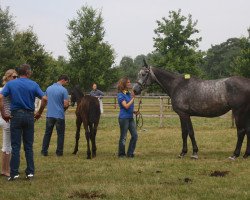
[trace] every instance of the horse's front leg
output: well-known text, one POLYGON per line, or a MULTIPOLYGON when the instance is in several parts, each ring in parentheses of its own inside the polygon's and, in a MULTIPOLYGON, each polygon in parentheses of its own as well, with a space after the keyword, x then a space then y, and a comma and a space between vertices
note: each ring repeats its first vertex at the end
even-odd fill
POLYGON ((187 121, 188 123, 187 122, 188 129, 188 133, 192 143, 193 151, 193 155, 192 153, 191 158, 196 159, 198 159, 198 148, 195 137, 192 123, 190 117, 189 117, 187 121))
POLYGON ((186 125, 187 123, 185 119, 186 118, 180 117, 181 126, 182 134, 183 145, 180 155, 179 153, 179 158, 183 158, 186 154, 188 150, 187 145, 187 138, 188 134, 187 125, 186 125))
POLYGON ((192 143, 193 149, 193 153, 191 157, 191 158, 198 159, 198 153, 197 155, 198 149, 198 147, 195 139, 194 132, 192 124, 190 117, 191 116, 180 116, 181 125, 182 133, 183 147, 181 152, 179 156, 181 158, 185 156, 188 150, 187 145, 187 136, 189 135, 190 138, 192 143))
POLYGON ((74 154, 76 154, 78 152, 78 148, 80 135, 80 130, 82 121, 81 120, 79 117, 77 117, 76 122, 76 126, 77 128, 75 138, 76 142, 75 140, 75 147, 73 153, 74 154))

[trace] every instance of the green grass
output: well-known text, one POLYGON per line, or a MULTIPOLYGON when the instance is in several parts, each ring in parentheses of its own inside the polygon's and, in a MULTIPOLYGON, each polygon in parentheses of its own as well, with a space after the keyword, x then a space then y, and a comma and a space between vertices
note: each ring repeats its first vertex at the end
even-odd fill
POLYGON ((35 141, 34 146, 36 171, 35 178, 32 182, 24 181, 25 157, 22 149, 20 170, 22 178, 15 182, 7 182, 4 177, 0 178, 0 200, 35 200, 44 199, 48 200, 85 199, 141 199, 145 200, 150 199, 154 200, 163 199, 193 199, 250 199, 249 184, 250 180, 249 171, 249 160, 245 160, 241 157, 234 162, 227 159, 232 153, 235 147, 236 139, 236 130, 230 128, 231 124, 230 115, 220 118, 207 119, 203 118, 193 118, 193 122, 197 141, 200 151, 198 160, 190 160, 192 150, 190 142, 188 155, 183 159, 177 158, 182 146, 180 124, 177 117, 164 119, 164 128, 159 128, 159 118, 145 118, 143 130, 138 131, 139 137, 136 150, 136 157, 132 159, 118 159, 116 155, 119 135, 118 122, 116 118, 102 117, 100 123, 97 138, 97 158, 90 160, 86 160, 86 141, 82 130, 78 155, 73 155, 75 129, 74 116, 69 114, 66 121, 66 134, 64 152, 64 156, 59 158, 55 156, 56 142, 56 133, 53 134, 48 157, 42 157, 40 153, 45 124, 44 118, 36 122, 35 141), (225 177, 211 177, 210 174, 215 171, 230 171, 225 177))

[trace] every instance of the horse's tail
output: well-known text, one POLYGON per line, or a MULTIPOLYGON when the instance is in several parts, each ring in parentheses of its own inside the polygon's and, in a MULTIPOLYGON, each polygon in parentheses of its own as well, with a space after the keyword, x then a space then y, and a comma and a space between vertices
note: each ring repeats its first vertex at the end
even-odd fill
POLYGON ((89 103, 89 122, 91 123, 95 123, 99 122, 101 112, 100 111, 100 105, 98 99, 96 97, 92 97, 89 103))

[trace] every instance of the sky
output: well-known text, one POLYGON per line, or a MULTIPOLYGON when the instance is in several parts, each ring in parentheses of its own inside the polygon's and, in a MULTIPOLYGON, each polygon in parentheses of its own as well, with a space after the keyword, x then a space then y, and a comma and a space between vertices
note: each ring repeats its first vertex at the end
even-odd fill
POLYGON ((153 43, 154 31, 157 27, 156 20, 160 20, 164 17, 168 17, 169 11, 181 9, 183 15, 187 16, 191 13, 193 20, 198 20, 197 28, 201 32, 196 36, 201 36, 200 49, 205 51, 213 45, 219 44, 232 37, 248 37, 247 29, 250 27, 250 0, 153 0, 60 0, 0 0, 1 9, 8 6, 18 26, 19 30, 24 30, 32 25, 34 31, 38 36, 40 43, 44 45, 46 50, 52 53, 55 58, 60 55, 69 58, 67 47, 67 34, 69 34, 67 27, 70 20, 76 17, 76 13, 82 6, 87 5, 102 12, 102 16, 104 19, 104 26, 106 33, 104 39, 112 46, 116 53, 116 64, 118 64, 123 56, 130 56, 134 59, 137 55, 144 54, 148 54, 154 50, 153 43))

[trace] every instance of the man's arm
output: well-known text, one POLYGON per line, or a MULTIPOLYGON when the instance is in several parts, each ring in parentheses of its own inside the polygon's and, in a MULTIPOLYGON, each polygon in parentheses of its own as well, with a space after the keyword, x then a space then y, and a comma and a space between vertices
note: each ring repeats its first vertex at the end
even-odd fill
POLYGON ((43 111, 47 104, 47 96, 43 96, 41 100, 41 105, 38 111, 35 113, 34 117, 37 121, 41 116, 43 111))
POLYGON ((68 109, 69 105, 69 100, 64 100, 64 111, 66 111, 68 109))
POLYGON ((0 111, 3 119, 7 122, 9 122, 9 121, 11 117, 11 116, 5 114, 4 106, 3 101, 4 96, 1 94, 0 95, 0 111))

